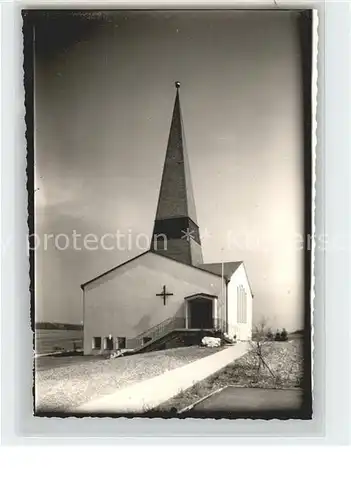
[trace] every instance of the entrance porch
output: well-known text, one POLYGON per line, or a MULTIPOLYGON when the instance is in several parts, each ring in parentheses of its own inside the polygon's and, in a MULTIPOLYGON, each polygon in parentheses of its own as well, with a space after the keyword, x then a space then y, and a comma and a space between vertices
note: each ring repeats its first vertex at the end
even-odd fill
POLYGON ((186 297, 185 298, 185 329, 204 330, 213 330, 216 326, 218 296, 203 293, 199 293, 186 297))

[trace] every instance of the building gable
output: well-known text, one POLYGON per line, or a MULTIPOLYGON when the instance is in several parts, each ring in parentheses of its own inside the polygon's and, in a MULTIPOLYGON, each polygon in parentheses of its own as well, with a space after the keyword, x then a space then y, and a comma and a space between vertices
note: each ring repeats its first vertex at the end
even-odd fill
POLYGON ((152 252, 148 252, 87 283, 84 288, 84 303, 85 335, 88 340, 97 336, 106 337, 124 337, 129 341, 144 333, 151 328, 173 317, 186 318, 185 298, 197 294, 202 294, 206 296, 218 296, 222 308, 218 316, 225 317, 225 301, 219 298, 226 292, 221 277, 201 270, 194 266, 189 266, 175 260, 164 257, 152 252))

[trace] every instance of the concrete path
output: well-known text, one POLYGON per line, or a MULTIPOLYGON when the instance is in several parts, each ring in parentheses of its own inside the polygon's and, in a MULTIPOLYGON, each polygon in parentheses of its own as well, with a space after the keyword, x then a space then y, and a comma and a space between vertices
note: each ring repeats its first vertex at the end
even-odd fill
POLYGON ((139 413, 144 412, 156 407, 202 380, 206 378, 242 356, 249 350, 249 345, 244 342, 240 342, 234 346, 227 347, 219 352, 170 371, 119 390, 114 393, 98 399, 92 400, 80 406, 74 410, 74 413, 95 414, 102 413, 106 414, 139 413))

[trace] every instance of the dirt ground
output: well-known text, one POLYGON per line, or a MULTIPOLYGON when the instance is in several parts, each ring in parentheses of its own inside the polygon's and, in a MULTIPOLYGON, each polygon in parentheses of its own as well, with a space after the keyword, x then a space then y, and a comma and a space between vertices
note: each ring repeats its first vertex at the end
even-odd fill
POLYGON ((36 412, 70 412, 76 407, 92 399, 106 395, 126 386, 159 375, 217 352, 218 348, 213 349, 195 346, 133 355, 114 359, 102 359, 92 357, 80 356, 57 358, 52 357, 38 358, 36 362, 38 367, 35 372, 35 406, 36 412))

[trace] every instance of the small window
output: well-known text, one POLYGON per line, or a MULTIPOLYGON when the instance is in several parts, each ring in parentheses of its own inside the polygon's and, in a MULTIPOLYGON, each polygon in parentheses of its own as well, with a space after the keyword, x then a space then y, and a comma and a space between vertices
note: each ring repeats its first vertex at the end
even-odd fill
POLYGON ((118 337, 117 340, 117 345, 118 349, 125 349, 126 347, 126 337, 118 337))
POLYGON ((93 337, 93 346, 92 344, 93 349, 101 349, 101 337, 93 337))

